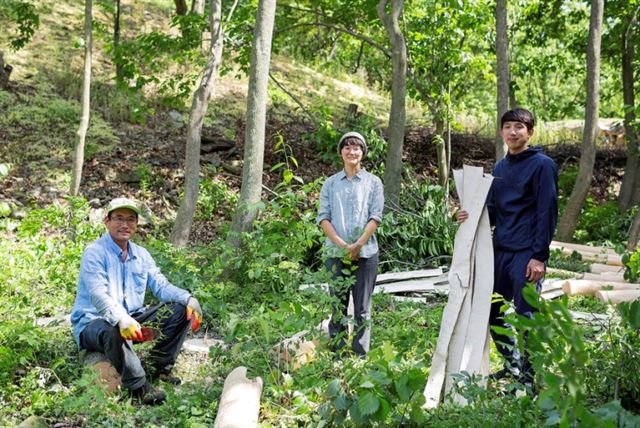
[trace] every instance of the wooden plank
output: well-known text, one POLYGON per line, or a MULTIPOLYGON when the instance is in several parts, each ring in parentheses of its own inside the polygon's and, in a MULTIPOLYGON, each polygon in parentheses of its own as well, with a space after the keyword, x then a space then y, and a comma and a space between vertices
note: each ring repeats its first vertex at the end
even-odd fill
POLYGON ((415 291, 416 292, 435 291, 436 287, 436 284, 444 284, 448 282, 447 276, 442 276, 428 279, 411 280, 384 284, 375 287, 373 293, 381 293, 390 294, 415 291))
POLYGON ((392 282, 396 282, 400 281, 424 278, 441 276, 444 273, 440 267, 435 269, 417 270, 413 271, 399 272, 391 272, 383 274, 378 275, 376 279, 376 285, 392 282))

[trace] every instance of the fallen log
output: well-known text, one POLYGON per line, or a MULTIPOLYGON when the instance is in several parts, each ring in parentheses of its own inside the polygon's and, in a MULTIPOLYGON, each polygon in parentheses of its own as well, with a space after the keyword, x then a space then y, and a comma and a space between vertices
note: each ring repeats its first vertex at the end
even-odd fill
POLYGON ((315 334, 308 330, 304 330, 297 333, 290 337, 284 339, 277 344, 272 348, 271 352, 277 359, 291 365, 292 370, 296 370, 306 364, 315 360, 316 356, 316 350, 320 345, 319 336, 329 336, 328 330, 329 318, 320 323, 315 330, 315 334))
POLYGON ((97 381, 98 385, 102 386, 106 392, 111 393, 118 391, 121 387, 121 378, 118 372, 111 364, 105 354, 98 352, 93 352, 83 351, 80 355, 80 360, 81 364, 92 369, 97 375, 97 381))
POLYGON ((598 299, 605 303, 611 303, 615 304, 623 302, 631 302, 640 299, 640 289, 638 290, 623 290, 605 291, 601 290, 596 292, 595 295, 598 299))
POLYGON ((214 428, 249 428, 258 426, 260 403, 263 381, 259 376, 252 380, 246 377, 247 369, 241 366, 236 368, 229 374, 225 380, 216 418, 214 424, 214 428))
POLYGON ((623 268, 619 266, 615 266, 597 263, 592 263, 590 273, 601 274, 606 273, 610 274, 614 274, 619 275, 617 274, 623 273, 623 268))
POLYGON ((550 249, 559 249, 563 248, 576 251, 580 253, 606 254, 611 255, 619 255, 613 249, 604 247, 595 247, 581 244, 560 242, 561 241, 552 241, 550 245, 550 249))
POLYGON ((617 291, 626 290, 640 290, 640 284, 634 284, 621 282, 586 280, 565 280, 562 286, 563 292, 569 296, 584 295, 595 295, 596 292, 601 291, 608 291, 613 290, 617 291))
POLYGON ((622 261, 621 256, 615 253, 611 254, 610 252, 606 251, 601 252, 580 250, 569 248, 564 244, 561 246, 557 246, 551 245, 550 248, 560 250, 562 254, 566 256, 571 256, 575 250, 580 254, 583 261, 591 262, 614 266, 622 266, 622 261))

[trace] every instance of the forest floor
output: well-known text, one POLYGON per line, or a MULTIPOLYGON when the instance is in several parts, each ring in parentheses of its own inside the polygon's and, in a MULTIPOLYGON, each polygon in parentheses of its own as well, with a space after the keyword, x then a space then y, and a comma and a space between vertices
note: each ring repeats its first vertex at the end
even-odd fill
MULTIPOLYGON (((184 174, 186 127, 183 121, 172 119, 169 110, 161 110, 154 116, 150 116, 144 125, 121 122, 109 123, 119 141, 116 146, 95 151, 85 162, 80 193, 96 208, 103 206, 112 198, 123 195, 133 197, 147 204, 157 219, 170 220, 179 206, 184 174)), ((26 207, 43 207, 65 196, 68 192, 66 181, 59 179, 70 171, 71 151, 61 156, 44 156, 42 150, 23 146, 24 138, 8 139, 0 128, 0 140, 4 140, 4 158, 13 164, 9 175, 0 181, 0 199, 26 207)), ((275 106, 268 112, 263 182, 266 187, 264 197, 279 182, 281 171, 271 171, 272 166, 284 160, 283 153, 273 148, 280 137, 289 145, 299 166, 294 172, 306 182, 331 175, 338 167, 336 155, 333 163, 316 148, 316 143, 304 137, 314 132, 313 126, 305 117, 284 113, 275 106)), ((201 163, 206 171, 213 172, 233 190, 238 191, 241 184, 244 119, 229 117, 224 120, 234 129, 230 132, 211 126, 203 128, 201 163), (222 151, 213 147, 220 142, 227 146, 222 151), (229 139, 228 133, 236 136, 229 139)), ((437 182, 437 158, 432 128, 410 124, 406 131, 403 160, 414 172, 417 178, 437 182)), ((626 162, 626 152, 623 146, 609 144, 598 147, 590 196, 596 201, 604 202, 617 192, 626 162)), ((459 168, 464 164, 482 166, 488 174, 493 166, 494 140, 480 135, 453 133, 451 138, 452 168, 459 168)), ((556 161, 561 170, 580 161, 580 146, 574 142, 545 146, 545 152, 556 161)), ((204 229, 206 224, 195 223, 194 236, 197 241, 205 242, 215 237, 204 229)), ((9 90, 19 99, 32 89, 15 83, 9 90)), ((379 128, 380 135, 384 138, 384 130, 379 128)), ((31 131, 25 128, 25 136, 31 131)))

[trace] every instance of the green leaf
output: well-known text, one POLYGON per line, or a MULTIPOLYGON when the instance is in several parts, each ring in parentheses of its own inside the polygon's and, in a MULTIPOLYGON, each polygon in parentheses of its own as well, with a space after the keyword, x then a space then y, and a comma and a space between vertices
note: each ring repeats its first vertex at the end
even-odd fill
POLYGON ((326 395, 331 398, 336 396, 337 395, 341 388, 341 384, 339 379, 333 379, 329 384, 326 391, 326 395))
POLYGON ((361 388, 370 389, 375 387, 375 385, 370 381, 368 380, 364 382, 360 385, 361 388))
POLYGON ((394 361, 397 354, 396 350, 393 346, 389 341, 385 341, 383 344, 383 353, 385 361, 390 362, 394 361))
POLYGON ((376 412, 380 406, 380 402, 378 398, 370 391, 366 391, 358 396, 358 409, 362 415, 370 415, 376 412))

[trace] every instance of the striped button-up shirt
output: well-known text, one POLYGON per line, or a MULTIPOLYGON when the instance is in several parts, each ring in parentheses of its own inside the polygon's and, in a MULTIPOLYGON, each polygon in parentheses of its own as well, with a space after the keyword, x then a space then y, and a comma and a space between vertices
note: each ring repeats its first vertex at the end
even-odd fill
MULTIPOLYGON (((329 177, 323 185, 320 195, 320 206, 316 222, 320 224, 324 219, 330 221, 339 237, 349 244, 354 243, 362 234, 367 223, 372 219, 381 224, 384 204, 383 184, 378 177, 362 169, 349 180, 343 170, 329 177)), ((362 248, 359 255, 362 258, 368 258, 378 253, 378 245, 374 234, 362 248)), ((328 237, 325 241, 325 250, 330 257, 340 257, 344 254, 328 237)))

